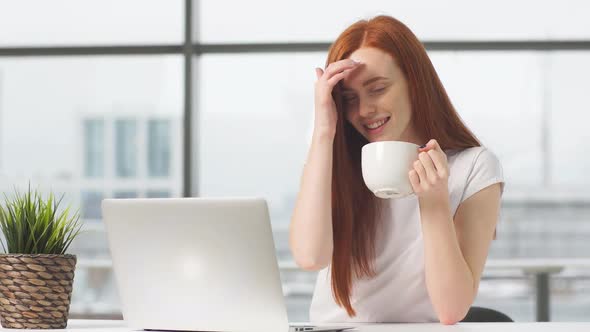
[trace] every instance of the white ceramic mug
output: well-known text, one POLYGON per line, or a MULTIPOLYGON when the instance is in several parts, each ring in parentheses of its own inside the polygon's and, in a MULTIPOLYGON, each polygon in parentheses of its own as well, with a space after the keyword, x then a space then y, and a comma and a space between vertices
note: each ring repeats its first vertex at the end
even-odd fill
POLYGON ((418 152, 419 146, 415 144, 401 141, 380 141, 367 144, 362 148, 362 173, 365 184, 378 198, 400 198, 412 194, 413 190, 409 178, 408 173, 413 167, 413 162, 418 159, 418 152))

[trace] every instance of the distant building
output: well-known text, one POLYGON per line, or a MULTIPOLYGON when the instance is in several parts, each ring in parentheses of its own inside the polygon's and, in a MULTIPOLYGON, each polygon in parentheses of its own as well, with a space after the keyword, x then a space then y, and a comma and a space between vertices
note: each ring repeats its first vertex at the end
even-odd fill
POLYGON ((81 118, 82 138, 81 190, 80 194, 82 217, 87 220, 101 220, 100 203, 103 198, 170 197, 181 195, 182 171, 181 159, 182 145, 181 124, 179 119, 157 115, 105 115, 101 114, 96 116, 86 115, 81 118))

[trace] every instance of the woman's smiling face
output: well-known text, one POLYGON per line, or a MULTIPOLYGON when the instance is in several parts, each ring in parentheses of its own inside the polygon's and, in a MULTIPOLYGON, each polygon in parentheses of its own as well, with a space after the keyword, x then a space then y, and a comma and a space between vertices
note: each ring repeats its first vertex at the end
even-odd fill
POLYGON ((390 55, 378 49, 364 47, 353 52, 349 58, 361 62, 360 66, 352 71, 342 82, 341 89, 346 120, 351 123, 354 128, 370 142, 393 140, 412 142, 421 145, 421 139, 417 137, 412 124, 412 112, 406 79, 398 66, 390 55))

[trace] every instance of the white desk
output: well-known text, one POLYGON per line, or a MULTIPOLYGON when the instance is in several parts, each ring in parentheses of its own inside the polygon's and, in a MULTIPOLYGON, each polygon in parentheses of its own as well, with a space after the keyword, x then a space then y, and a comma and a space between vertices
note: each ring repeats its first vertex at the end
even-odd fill
MULTIPOLYGON (((446 326, 439 324, 345 324, 357 326, 354 332, 446 332, 450 331, 473 332, 493 332, 497 331, 504 332, 560 332, 564 331, 571 332, 586 332, 590 331, 590 322, 584 323, 566 323, 545 322, 541 323, 464 323, 451 326, 446 326)), ((101 320, 70 320, 67 329, 63 330, 50 330, 57 332, 129 332, 134 331, 124 325, 123 321, 101 320)), ((5 331, 19 331, 15 329, 1 329, 5 331)), ((25 331, 36 331, 34 330, 22 330, 25 331)))

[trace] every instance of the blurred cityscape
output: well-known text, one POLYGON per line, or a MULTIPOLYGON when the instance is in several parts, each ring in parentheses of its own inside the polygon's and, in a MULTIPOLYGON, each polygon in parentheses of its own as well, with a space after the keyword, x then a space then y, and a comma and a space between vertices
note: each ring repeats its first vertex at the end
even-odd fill
MULTIPOLYGON (((120 318, 119 301, 111 267, 105 231, 101 221, 100 202, 105 197, 125 198, 142 197, 180 197, 180 119, 175 117, 123 115, 85 115, 80 117, 80 149, 81 171, 79 179, 72 174, 53 179, 34 179, 42 189, 63 192, 72 204, 80 204, 86 230, 73 244, 71 251, 79 256, 80 262, 76 274, 71 313, 73 317, 120 318)), ((554 194, 529 194, 525 200, 515 194, 508 194, 504 197, 497 239, 492 243, 490 259, 511 258, 586 258, 590 250, 590 205, 579 197, 554 194)), ((316 274, 294 268, 288 245, 288 225, 296 196, 294 192, 270 200, 270 210, 277 253, 289 316, 292 321, 307 321, 316 274)), ((515 271, 510 274, 488 279, 484 276, 476 304, 495 308, 503 311, 520 321, 534 321, 534 285, 531 278, 515 271)), ((567 321, 583 320, 590 312, 590 271, 570 269, 555 277, 552 284, 552 319, 567 321)), ((2 185, 3 191, 10 191, 15 179, 4 179, 2 185)))

